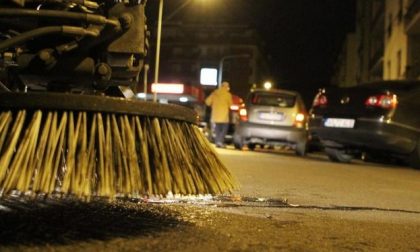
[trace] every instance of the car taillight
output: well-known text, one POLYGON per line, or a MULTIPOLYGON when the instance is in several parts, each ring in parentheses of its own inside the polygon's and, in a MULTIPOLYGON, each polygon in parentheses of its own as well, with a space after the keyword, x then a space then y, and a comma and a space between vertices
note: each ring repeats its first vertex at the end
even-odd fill
POLYGON ((319 93, 315 96, 313 103, 313 107, 326 106, 328 104, 328 100, 325 94, 319 93))
POLYGON ((245 107, 241 107, 239 110, 240 120, 243 121, 248 121, 248 117, 246 108, 245 107))
POLYGON ((369 98, 365 101, 365 105, 371 107, 378 107, 386 109, 392 109, 396 108, 398 102, 397 100, 397 96, 393 94, 381 94, 379 95, 375 95, 368 97, 369 98))
POLYGON ((303 128, 304 126, 305 121, 306 117, 305 114, 301 113, 297 113, 295 116, 295 121, 294 123, 295 127, 299 128, 303 128))

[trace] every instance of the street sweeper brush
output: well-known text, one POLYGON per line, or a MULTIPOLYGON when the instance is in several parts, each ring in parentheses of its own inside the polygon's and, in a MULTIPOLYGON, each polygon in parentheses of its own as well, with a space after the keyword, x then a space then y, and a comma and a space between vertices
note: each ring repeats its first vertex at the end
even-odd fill
POLYGON ((88 199, 93 196, 114 198, 118 196, 133 197, 142 197, 146 195, 165 195, 170 192, 176 194, 218 194, 230 191, 234 186, 231 175, 216 155, 213 148, 195 124, 196 118, 193 111, 184 107, 116 98, 85 95, 77 95, 50 93, 0 93, 0 188, 3 196, 17 191, 31 195, 49 195, 53 194, 74 195, 82 199, 88 199))
POLYGON ((217 194, 230 191, 235 186, 230 175, 196 125, 196 118, 193 110, 173 105, 166 105, 129 99, 128 93, 135 94, 136 87, 145 82, 140 76, 147 76, 145 63, 149 49, 149 32, 145 14, 146 0, 6 0, 0 2, 0 192, 2 196, 18 193, 29 195, 74 195, 82 199, 88 199, 94 196, 111 198, 120 197, 141 197, 145 195, 188 194, 217 194))

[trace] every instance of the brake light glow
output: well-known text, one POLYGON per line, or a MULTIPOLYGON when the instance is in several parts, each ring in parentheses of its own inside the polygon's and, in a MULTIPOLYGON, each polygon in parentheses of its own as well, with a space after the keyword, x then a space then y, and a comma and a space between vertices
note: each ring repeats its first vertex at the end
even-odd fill
POLYGON ((295 116, 295 121, 294 123, 295 127, 299 128, 303 128, 304 126, 305 118, 306 120, 305 114, 301 113, 297 113, 295 116))
POLYGON ((305 115, 302 113, 298 113, 297 115, 296 113, 295 120, 297 122, 303 122, 305 119, 305 115))
POLYGON ((313 107, 326 106, 328 104, 328 100, 325 94, 319 93, 315 96, 313 103, 313 107))
POLYGON ((381 94, 379 95, 375 95, 368 97, 369 98, 365 101, 365 105, 371 107, 378 107, 386 109, 392 109, 396 108, 398 102, 397 100, 397 96, 393 94, 381 94))
POLYGON ((246 108, 244 107, 243 107, 239 109, 240 120, 243 121, 248 121, 248 117, 246 108))

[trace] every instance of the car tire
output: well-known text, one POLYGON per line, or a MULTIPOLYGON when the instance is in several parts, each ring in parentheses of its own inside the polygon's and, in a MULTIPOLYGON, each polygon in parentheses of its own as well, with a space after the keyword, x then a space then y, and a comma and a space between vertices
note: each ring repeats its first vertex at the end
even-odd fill
POLYGON ((333 148, 325 148, 325 151, 329 159, 334 162, 347 163, 351 162, 351 161, 353 158, 353 156, 344 152, 344 150, 333 148))
POLYGON ((296 155, 301 156, 305 156, 307 151, 307 142, 305 141, 300 141, 302 142, 297 142, 295 147, 295 151, 296 155))
POLYGON ((413 152, 411 154, 409 158, 409 165, 414 168, 416 169, 420 169, 420 138, 417 142, 417 145, 413 152))
POLYGON ((249 150, 254 151, 256 147, 256 144, 250 143, 247 145, 249 150))

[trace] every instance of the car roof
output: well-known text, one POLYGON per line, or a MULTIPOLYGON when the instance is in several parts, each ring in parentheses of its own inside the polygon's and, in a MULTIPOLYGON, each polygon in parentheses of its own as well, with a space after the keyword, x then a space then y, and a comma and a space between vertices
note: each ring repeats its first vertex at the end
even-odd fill
POLYGON ((378 80, 380 81, 375 81, 362 83, 359 85, 347 87, 329 87, 326 89, 332 89, 332 90, 336 89, 351 90, 369 90, 367 89, 376 90, 391 90, 410 91, 411 89, 420 87, 420 81, 418 80, 378 80))
POLYGON ((393 85, 410 84, 415 84, 420 85, 420 80, 377 80, 379 81, 374 81, 363 83, 359 86, 368 85, 377 85, 384 84, 393 85))
POLYGON ((391 80, 393 81, 380 81, 368 83, 365 85, 360 85, 360 87, 373 88, 389 89, 404 90, 408 90, 415 87, 420 87, 420 81, 397 80, 396 80, 391 80))

